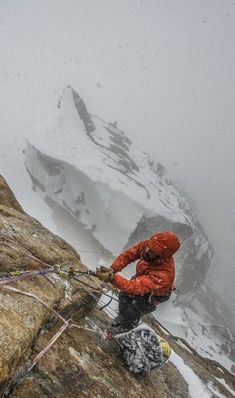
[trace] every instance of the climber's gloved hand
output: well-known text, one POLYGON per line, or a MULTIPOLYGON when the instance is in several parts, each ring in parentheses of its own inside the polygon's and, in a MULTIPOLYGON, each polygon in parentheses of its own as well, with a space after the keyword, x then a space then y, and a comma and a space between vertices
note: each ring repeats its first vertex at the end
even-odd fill
POLYGON ((109 268, 102 266, 96 268, 96 275, 101 281, 106 282, 111 282, 113 280, 115 272, 112 268, 109 268))

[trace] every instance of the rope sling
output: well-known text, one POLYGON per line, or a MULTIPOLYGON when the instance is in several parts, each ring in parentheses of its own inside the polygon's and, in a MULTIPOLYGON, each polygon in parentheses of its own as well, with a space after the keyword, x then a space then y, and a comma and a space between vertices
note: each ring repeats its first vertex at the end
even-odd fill
MULTIPOLYGON (((24 252, 14 247, 7 242, 3 242, 4 245, 19 253, 24 255, 34 260, 47 267, 39 270, 16 271, 0 274, 0 288, 10 293, 15 293, 29 297, 39 302, 50 311, 59 319, 64 323, 47 344, 36 356, 30 364, 26 364, 24 370, 20 372, 20 376, 21 380, 26 377, 28 373, 32 370, 42 357, 52 346, 62 334, 65 330, 73 327, 79 329, 83 329, 91 332, 100 334, 100 331, 89 328, 73 323, 72 319, 66 319, 59 314, 59 313, 37 296, 35 294, 18 289, 14 287, 6 286, 7 285, 29 277, 40 276, 46 277, 48 274, 53 273, 75 280, 90 290, 85 289, 97 302, 100 307, 99 310, 103 310, 105 308, 108 313, 113 316, 110 312, 111 309, 115 314, 119 312, 111 308, 107 308, 113 300, 119 303, 119 300, 114 295, 116 290, 113 290, 111 295, 106 292, 103 288, 95 288, 91 285, 79 279, 76 275, 85 276, 96 276, 95 271, 80 271, 71 267, 67 270, 63 269, 58 263, 52 266, 34 256, 24 252), (94 293, 96 292, 109 298, 109 302, 105 303, 98 297, 94 293)), ((175 338, 157 319, 156 321, 160 327, 164 329, 168 334, 175 338)), ((8 389, 17 383, 17 377, 12 380, 8 389)), ((48 279, 47 279, 50 283, 52 282, 48 279)))

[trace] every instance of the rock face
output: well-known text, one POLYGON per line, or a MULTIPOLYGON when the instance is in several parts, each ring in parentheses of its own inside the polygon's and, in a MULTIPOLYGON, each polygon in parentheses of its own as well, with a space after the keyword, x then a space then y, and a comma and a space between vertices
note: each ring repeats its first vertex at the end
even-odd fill
MULTIPOLYGON (((19 384, 12 393, 11 398, 52 397, 62 398, 66 397, 75 398, 79 397, 132 398, 189 398, 193 390, 171 360, 159 371, 152 370, 150 374, 135 376, 128 371, 123 364, 119 349, 115 342, 108 342, 97 333, 72 330, 63 335, 58 342, 42 359, 34 372, 19 384)), ((228 386, 233 387, 232 375, 221 368, 217 368, 218 364, 203 359, 194 351, 179 340, 178 344, 173 338, 170 343, 174 351, 173 355, 182 357, 185 362, 195 373, 201 381, 198 391, 198 396, 207 397, 214 397, 218 396, 232 397, 230 391, 217 380, 225 379, 228 386), (204 395, 199 394, 204 390, 204 395)), ((108 320, 106 315, 95 309, 80 324, 94 328, 102 333, 105 329, 108 320)), ((37 350, 41 350, 49 336, 45 335, 40 337, 37 343, 37 350)), ((156 327, 157 333, 162 333, 156 327)))
MULTIPOLYGON (((36 299, 5 290, 4 286, 0 285, 1 305, 0 332, 1 339, 0 354, 0 396, 16 398, 74 397, 119 398, 125 397, 176 398, 190 397, 193 387, 188 382, 187 377, 183 377, 182 369, 176 365, 176 360, 169 361, 162 370, 137 377, 130 373, 123 365, 120 349, 115 343, 103 339, 109 320, 107 315, 95 307, 96 300, 87 287, 79 282, 51 272, 46 278, 41 275, 28 278, 6 285, 22 291, 32 293, 67 319, 72 317, 72 321, 82 328, 68 328, 42 357, 34 368, 26 374, 24 372, 27 361, 31 363, 37 354, 45 347, 61 326, 61 321, 36 299)), ((23 212, 3 178, 1 178, 0 198, 4 197, 4 204, 0 204, 0 269, 1 275, 17 270, 37 270, 43 267, 43 262, 49 265, 59 264, 66 270, 71 265, 84 272, 86 268, 80 261, 79 254, 66 242, 46 229, 37 221, 23 212)), ((198 384, 199 392, 204 390, 208 397, 215 396, 232 397, 232 375, 219 365, 204 359, 179 339, 169 338, 157 328, 154 319, 146 319, 158 333, 171 340, 175 358, 185 361, 187 369, 192 368, 191 372, 198 384)), ((83 277, 83 281, 97 289, 101 286, 90 277, 83 277)))
MULTIPOLYGON (((73 217, 84 225, 104 248, 111 253, 116 253, 159 230, 169 229, 177 233, 183 243, 180 250, 176 255, 177 271, 177 287, 181 293, 176 303, 184 310, 182 333, 196 347, 209 356, 218 358, 231 356, 233 341, 232 335, 226 328, 233 329, 229 321, 229 311, 206 285, 206 277, 210 267, 213 250, 204 231, 186 198, 170 181, 163 166, 148 155, 134 146, 126 134, 117 127, 116 123, 109 123, 89 113, 84 102, 76 91, 70 87, 66 87, 59 101, 56 115, 51 120, 40 126, 30 133, 30 141, 27 145, 25 155, 25 164, 33 182, 33 188, 47 199, 68 210, 73 217), (214 329, 209 326, 216 323, 224 326, 214 329), (211 338, 212 334, 217 336, 216 345, 211 338)), ((230 367, 231 357, 228 362, 230 367)))
MULTIPOLYGON (((64 240, 48 231, 36 220, 24 213, 2 176, 0 182, 0 271, 1 275, 11 272, 20 271, 35 270, 58 264, 66 269, 71 265, 85 271, 86 267, 81 264, 79 254, 68 244, 64 240), (37 259, 47 263, 42 264, 37 259)), ((6 290, 9 285, 0 286, 0 306, 1 310, 0 325, 1 344, 0 349, 0 391, 4 391, 7 384, 20 366, 24 364, 31 351, 35 339, 45 322, 50 320, 51 312, 35 299, 6 290)), ((66 318, 70 316, 70 312, 75 311, 77 317, 84 315, 84 307, 91 308, 95 302, 86 290, 82 289, 80 284, 65 280, 56 274, 52 273, 48 277, 37 276, 13 283, 14 287, 33 294, 53 308, 61 308, 62 314, 66 312, 66 318)))
POLYGON ((5 205, 6 207, 10 207, 22 213, 24 213, 24 212, 22 208, 16 199, 15 196, 8 185, 4 178, 0 175, 0 203, 1 205, 5 205))

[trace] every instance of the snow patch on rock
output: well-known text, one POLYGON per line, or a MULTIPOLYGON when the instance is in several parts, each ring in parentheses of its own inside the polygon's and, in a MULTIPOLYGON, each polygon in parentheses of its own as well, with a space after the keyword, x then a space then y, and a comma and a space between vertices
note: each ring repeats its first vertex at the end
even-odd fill
MULTIPOLYGON (((177 308, 178 320, 170 322, 182 337, 186 337, 191 345, 200 347, 205 355, 229 355, 220 350, 224 338, 220 336, 215 346, 212 342, 210 325, 218 311, 218 322, 223 323, 224 310, 220 306, 217 299, 211 297, 211 293, 205 283, 213 252, 212 248, 188 201, 170 181, 163 166, 141 150, 135 147, 126 135, 115 124, 106 122, 100 118, 89 113, 84 103, 75 90, 67 86, 59 100, 57 112, 50 120, 31 131, 25 154, 25 164, 33 182, 33 188, 45 198, 64 208, 89 231, 95 240, 111 255, 115 256, 128 246, 148 237, 157 230, 171 229, 178 234, 182 243, 180 251, 176 254, 177 272, 177 286, 181 293, 175 301, 182 309, 177 308), (201 314, 196 321, 193 314, 201 314)), ((128 267, 129 276, 134 267, 128 267)), ((105 255, 101 260, 105 264, 105 255)), ((167 308, 168 320, 170 317, 167 308)))

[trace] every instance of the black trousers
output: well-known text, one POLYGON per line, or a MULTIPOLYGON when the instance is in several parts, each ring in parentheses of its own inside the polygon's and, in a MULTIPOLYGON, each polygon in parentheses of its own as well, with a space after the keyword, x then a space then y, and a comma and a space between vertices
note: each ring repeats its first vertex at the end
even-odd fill
POLYGON ((150 313, 156 309, 156 305, 149 302, 150 295, 146 294, 142 295, 130 295, 121 291, 119 294, 119 312, 120 322, 122 326, 128 329, 131 329, 137 326, 140 320, 141 316, 145 314, 150 313))

